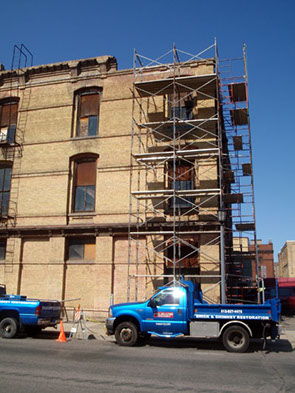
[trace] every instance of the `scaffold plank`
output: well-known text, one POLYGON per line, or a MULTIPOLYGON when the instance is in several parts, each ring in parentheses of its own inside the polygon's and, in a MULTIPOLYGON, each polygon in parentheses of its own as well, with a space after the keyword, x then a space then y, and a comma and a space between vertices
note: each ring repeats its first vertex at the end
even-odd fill
POLYGON ((224 197, 224 202, 229 203, 243 203, 244 199, 243 198, 243 194, 241 193, 238 193, 234 194, 225 194, 224 197))
POLYGON ((228 184, 230 184, 235 183, 235 179, 234 172, 232 171, 226 171, 228 172, 224 172, 224 181, 228 184))
POLYGON ((242 136, 234 136, 233 139, 234 149, 237 150, 243 150, 243 140, 242 136))
POLYGON ((241 102, 246 101, 247 97, 246 92, 246 84, 244 83, 232 83, 228 85, 228 86, 231 102, 241 102))
MULTIPOLYGON (((218 118, 209 118, 207 119, 192 119, 188 120, 176 119, 175 122, 177 128, 185 127, 185 131, 188 131, 188 128, 191 127, 192 131, 196 128, 200 128, 200 129, 213 132, 216 131, 217 124, 218 118)), ((171 120, 152 122, 137 123, 138 128, 148 128, 155 129, 159 131, 166 128, 170 128, 174 125, 174 121, 170 119, 171 120)))
POLYGON ((175 191, 175 194, 177 196, 189 197, 192 196, 210 196, 219 195, 220 193, 220 189, 215 189, 193 190, 180 190, 174 191, 173 189, 167 189, 165 190, 156 190, 136 191, 132 191, 131 194, 139 199, 148 199, 166 197, 173 196, 175 191))
POLYGON ((200 89, 202 93, 215 94, 216 86, 216 73, 213 74, 201 75, 189 76, 185 76, 173 78, 161 79, 155 79, 147 81, 135 82, 134 84, 140 96, 147 97, 158 93, 162 95, 167 94, 172 94, 176 83, 179 92, 184 92, 190 90, 195 90, 200 89))
POLYGON ((239 231, 250 231, 255 230, 255 223, 253 222, 249 222, 251 223, 243 223, 235 224, 236 230, 239 231))
MULTIPOLYGON (((201 156, 203 157, 214 156, 218 155, 219 151, 217 148, 213 148, 209 149, 202 149, 180 150, 176 150, 175 153, 176 157, 183 158, 196 158, 201 156)), ((139 161, 148 161, 146 162, 159 161, 173 159, 174 155, 173 151, 164 151, 159 152, 153 152, 149 153, 133 154, 134 158, 139 161)))
MULTIPOLYGON (((157 235, 174 235, 174 232, 172 231, 160 231, 154 230, 156 231, 144 231, 130 232, 130 235, 133 236, 140 236, 144 235, 148 236, 157 235)), ((182 235, 204 234, 219 234, 220 232, 221 231, 217 231, 207 230, 205 229, 201 231, 194 231, 196 230, 188 231, 177 231, 176 234, 177 236, 182 235)))
POLYGON ((230 110, 231 117, 232 123, 235 126, 247 125, 248 123, 248 109, 246 108, 242 109, 238 109, 230 110))
POLYGON ((243 164, 242 165, 243 171, 243 175, 246 176, 251 176, 252 174, 252 167, 251 163, 245 163, 243 164))

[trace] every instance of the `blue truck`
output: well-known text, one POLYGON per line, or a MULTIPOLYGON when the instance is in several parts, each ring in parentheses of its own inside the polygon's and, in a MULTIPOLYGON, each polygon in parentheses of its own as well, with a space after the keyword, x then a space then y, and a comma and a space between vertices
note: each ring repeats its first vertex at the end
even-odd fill
POLYGON ((109 315, 106 321, 107 335, 114 335, 118 344, 122 346, 133 346, 140 340, 148 339, 152 334, 161 337, 171 338, 182 335, 200 338, 212 338, 221 339, 226 350, 230 352, 245 352, 248 348, 251 338, 263 339, 265 343, 268 336, 274 339, 279 338, 280 330, 280 315, 281 307, 278 297, 267 300, 264 304, 208 304, 203 298, 200 285, 183 279, 175 283, 160 288, 151 298, 144 302, 126 303, 112 305, 109 309, 109 315))
POLYGON ((37 334, 43 329, 49 326, 56 326, 60 321, 61 304, 57 301, 43 301, 36 299, 30 299, 25 296, 19 295, 10 295, 6 294, 6 289, 5 285, 0 284, 0 337, 5 338, 14 338, 22 329, 31 334, 37 334))

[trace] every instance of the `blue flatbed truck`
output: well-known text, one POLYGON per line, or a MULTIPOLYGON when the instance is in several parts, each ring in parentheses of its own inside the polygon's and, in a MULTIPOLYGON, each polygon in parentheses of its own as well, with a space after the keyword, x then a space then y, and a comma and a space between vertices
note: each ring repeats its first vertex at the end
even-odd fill
POLYGON ((56 326, 60 321, 61 304, 57 301, 48 300, 44 301, 36 299, 30 299, 25 296, 19 295, 10 295, 6 294, 6 289, 5 285, 0 284, 0 337, 5 338, 13 338, 22 330, 24 330, 31 334, 37 334, 43 329, 49 326, 56 326))
POLYGON ((182 335, 200 338, 212 338, 221 339, 226 350, 230 352, 245 352, 248 348, 251 338, 265 339, 270 336, 273 340, 279 338, 280 332, 280 316, 281 306, 278 298, 269 299, 263 304, 209 304, 203 300, 200 285, 183 279, 172 286, 161 287, 150 299, 144 302, 126 303, 112 305, 109 309, 109 316, 106 321, 106 327, 108 336, 114 334, 118 344, 122 346, 133 346, 140 340, 149 338, 152 334, 161 337, 171 338, 182 335))

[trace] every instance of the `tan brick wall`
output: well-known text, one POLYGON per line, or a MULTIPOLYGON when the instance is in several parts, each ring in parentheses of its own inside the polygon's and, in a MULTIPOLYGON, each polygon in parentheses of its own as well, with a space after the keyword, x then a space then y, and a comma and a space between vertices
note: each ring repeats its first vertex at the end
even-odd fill
MULTIPOLYGON (((85 225, 85 229, 94 224, 108 224, 128 223, 130 176, 130 155, 132 119, 132 88, 133 76, 131 71, 114 72, 101 76, 99 66, 76 73, 66 69, 31 74, 21 90, 13 90, 12 95, 20 95, 18 126, 18 134, 23 148, 15 153, 11 193, 11 201, 17 206, 16 227, 29 228, 65 225, 85 225), (82 153, 93 153, 98 154, 96 184, 96 212, 88 215, 71 212, 73 180, 73 172, 70 163, 71 157, 82 153), (98 86, 102 89, 99 117, 98 137, 80 139, 76 137, 77 101, 74 93, 80 88, 98 86)), ((110 234, 96 237, 96 261, 75 263, 64 261, 66 238, 48 233, 48 237, 13 238, 12 259, 0 263, 0 282, 4 281, 11 293, 19 292, 28 296, 46 298, 80 298, 81 305, 95 315, 105 316, 113 289, 115 301, 126 301, 127 285, 128 239, 117 236, 114 242, 110 234)), ((209 248, 204 245, 209 240, 204 237, 200 240, 201 250, 200 258, 202 274, 218 274, 219 246, 214 244, 209 248)), ((163 274, 163 260, 143 250, 145 257, 140 258, 138 266, 131 264, 130 274, 163 274)), ((199 182, 217 183, 216 159, 200 164, 196 172, 199 182)), ((148 298, 156 288, 163 283, 162 279, 141 278, 138 282, 138 299, 148 298)), ((144 100, 147 111, 153 120, 167 115, 167 108, 163 107, 163 96, 153 100, 144 100)), ((197 99, 198 118, 211 115, 214 111, 215 101, 199 95, 197 99)), ((188 75, 213 73, 213 64, 188 67, 184 73, 188 75)), ((0 90, 0 99, 10 95, 11 79, 6 79, 0 90)), ((205 135, 197 146, 201 148, 212 147, 213 136, 205 135)), ((162 179, 148 179, 148 187, 163 187, 165 181, 164 170, 162 179)), ((206 214, 215 213, 217 204, 216 199, 203 207, 206 214)), ((135 279, 131 278, 131 299, 135 298, 135 279)), ((0 152, 0 159, 8 160, 3 148, 0 152)), ((208 278, 204 285, 212 286, 215 280, 208 278)), ((7 223, 8 229, 16 225, 12 220, 7 223)), ((141 183, 145 183, 145 174, 143 170, 141 183)), ((158 77, 163 79, 163 73, 159 72, 158 77)), ((216 296, 219 289, 213 288, 216 296)), ((166 72, 164 77, 173 76, 166 72)), ((66 306, 76 306, 75 302, 66 306)))

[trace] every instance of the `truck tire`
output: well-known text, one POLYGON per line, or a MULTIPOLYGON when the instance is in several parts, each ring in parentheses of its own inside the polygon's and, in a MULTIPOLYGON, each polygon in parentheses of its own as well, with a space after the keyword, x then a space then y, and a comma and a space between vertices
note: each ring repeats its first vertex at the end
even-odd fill
POLYGON ((227 351, 229 352, 233 352, 240 353, 244 352, 248 349, 250 341, 248 332, 242 327, 240 326, 231 326, 226 329, 223 335, 223 344, 227 351))
POLYGON ((115 332, 115 337, 118 344, 118 345, 123 346, 134 346, 136 343, 138 339, 138 331, 137 327, 134 323, 125 321, 121 323, 116 327, 115 332))
POLYGON ((0 336, 4 338, 13 338, 16 334, 18 329, 18 325, 16 320, 13 318, 7 317, 9 318, 4 318, 0 323, 0 336))

